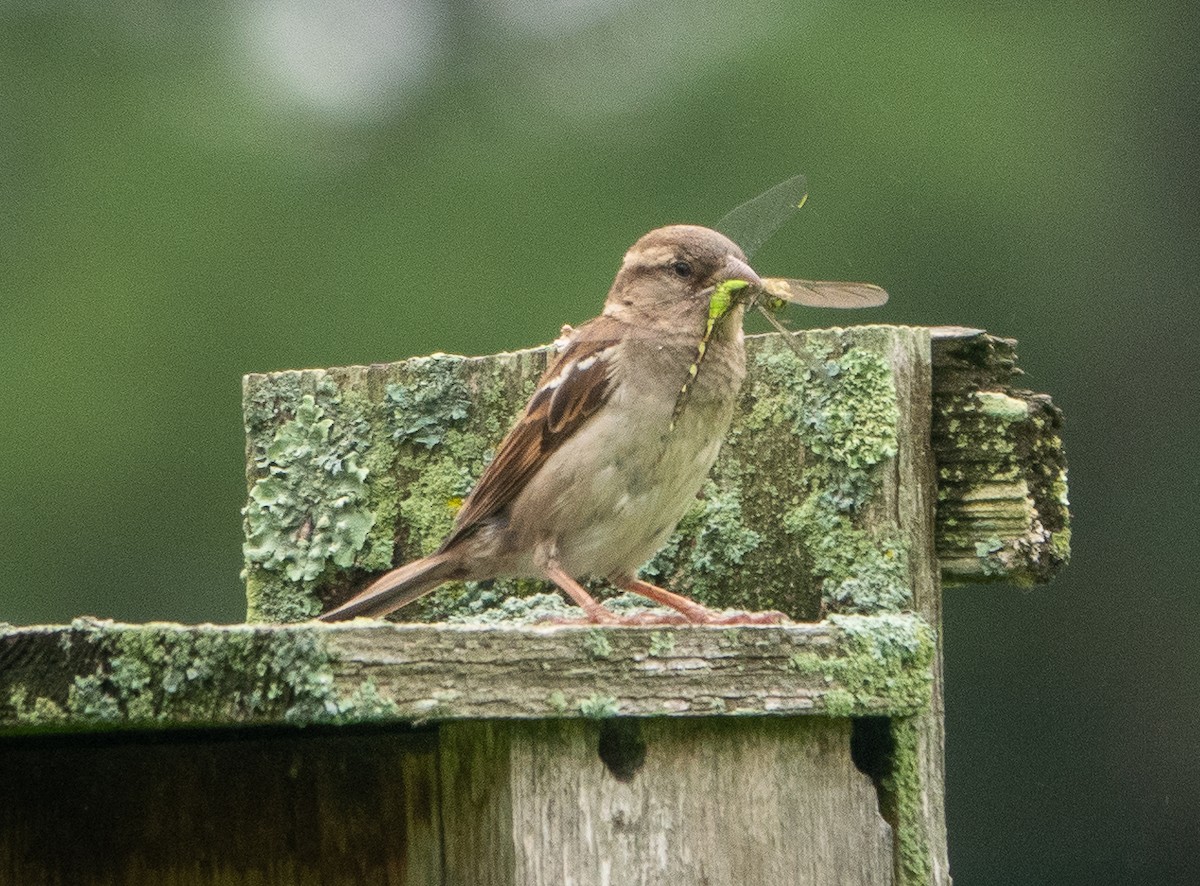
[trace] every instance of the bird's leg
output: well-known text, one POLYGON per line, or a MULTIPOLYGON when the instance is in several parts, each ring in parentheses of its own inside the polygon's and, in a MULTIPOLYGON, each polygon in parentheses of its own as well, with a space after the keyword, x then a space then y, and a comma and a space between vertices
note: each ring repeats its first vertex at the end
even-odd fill
POLYGON ((624 590, 632 592, 680 612, 691 622, 700 623, 707 623, 718 617, 719 613, 688 598, 636 578, 631 578, 617 584, 624 590))
POLYGON ((680 612, 691 622, 701 624, 735 625, 740 624, 781 624, 790 620, 783 613, 775 611, 753 612, 737 612, 725 613, 716 611, 683 596, 636 578, 631 578, 617 584, 624 590, 635 593, 680 612))
POLYGON ((545 576, 571 598, 583 610, 592 623, 613 625, 621 623, 621 619, 605 608, 588 593, 574 578, 567 573, 555 562, 551 561, 542 568, 545 576))

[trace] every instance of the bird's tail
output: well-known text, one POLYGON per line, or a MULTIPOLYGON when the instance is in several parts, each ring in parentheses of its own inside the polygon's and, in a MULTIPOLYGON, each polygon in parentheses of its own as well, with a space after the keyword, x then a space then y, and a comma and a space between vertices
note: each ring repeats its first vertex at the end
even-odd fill
POLYGON ((327 622, 341 621, 358 617, 381 617, 415 600, 454 577, 457 569, 454 556, 443 553, 437 553, 411 562, 390 571, 376 580, 354 597, 337 607, 320 615, 319 620, 327 622))

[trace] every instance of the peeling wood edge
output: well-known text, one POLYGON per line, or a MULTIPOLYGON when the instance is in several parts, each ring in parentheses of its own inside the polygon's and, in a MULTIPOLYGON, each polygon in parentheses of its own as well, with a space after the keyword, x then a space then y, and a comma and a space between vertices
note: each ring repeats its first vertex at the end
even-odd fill
POLYGON ((1022 388, 1023 372, 1017 365, 1016 341, 966 327, 937 327, 930 329, 934 372, 932 444, 937 464, 938 507, 935 538, 942 579, 948 586, 998 581, 1025 587, 1049 582, 1070 560, 1070 518, 1067 481, 1067 462, 1062 440, 1063 415, 1049 396, 1022 388))
POLYGON ((895 615, 841 616, 826 622, 779 627, 659 627, 499 626, 357 623, 343 625, 237 626, 125 625, 82 618, 67 625, 0 629, 0 734, 98 731, 145 728, 431 722, 462 719, 603 718, 615 716, 906 715, 929 708, 934 632, 919 616, 895 615))

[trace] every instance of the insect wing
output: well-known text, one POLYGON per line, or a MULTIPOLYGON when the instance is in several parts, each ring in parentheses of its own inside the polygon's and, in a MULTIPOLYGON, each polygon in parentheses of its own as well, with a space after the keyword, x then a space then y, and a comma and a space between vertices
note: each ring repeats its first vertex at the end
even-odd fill
POLYGON ((802 205, 807 197, 807 184, 804 175, 796 175, 776 185, 759 195, 738 206, 725 215, 713 226, 739 245, 749 259, 802 205))
POLYGON ((826 281, 813 281, 785 278, 764 278, 764 292, 773 298, 810 307, 825 308, 864 308, 881 306, 888 301, 888 293, 880 287, 866 283, 826 281))
MULTIPOLYGON (((741 246, 747 257, 751 257, 769 238, 803 206, 807 198, 807 183, 804 175, 796 175, 778 184, 727 213, 714 227, 741 246)), ((877 286, 866 283, 803 280, 787 278, 765 278, 762 294, 753 300, 757 307, 778 328, 782 328, 768 315, 785 301, 818 308, 864 308, 882 306, 888 299, 887 291, 877 286)))

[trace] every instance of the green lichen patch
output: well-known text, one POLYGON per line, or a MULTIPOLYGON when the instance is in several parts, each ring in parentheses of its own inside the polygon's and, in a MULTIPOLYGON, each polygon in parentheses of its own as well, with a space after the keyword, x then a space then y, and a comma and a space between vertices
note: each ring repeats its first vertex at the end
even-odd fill
POLYGON ((257 465, 264 472, 250 489, 249 501, 243 511, 246 529, 245 558, 248 565, 283 574, 290 582, 313 583, 330 563, 343 568, 351 567, 374 522, 374 516, 366 506, 368 469, 359 465, 356 441, 348 434, 333 432, 334 420, 326 416, 311 394, 304 396, 293 418, 280 425, 257 465))
POLYGON ((344 691, 335 686, 334 665, 321 628, 189 627, 168 624, 120 625, 79 618, 62 634, 59 650, 28 673, 13 674, 5 693, 7 704, 0 704, 0 718, 6 731, 39 731, 87 728, 159 727, 290 722, 298 725, 388 719, 397 716, 397 707, 369 678, 344 691))
POLYGON ((765 349, 756 356, 755 400, 744 429, 768 435, 773 427, 785 427, 808 453, 790 503, 775 501, 781 528, 796 541, 797 559, 808 565, 812 579, 820 590, 822 611, 847 612, 899 611, 911 605, 911 587, 906 553, 897 527, 868 528, 862 514, 882 483, 881 470, 897 454, 899 411, 891 369, 883 355, 850 339, 811 335, 811 356, 805 361, 788 348, 765 349))
POLYGON ((1029 411, 1027 402, 998 391, 959 391, 952 397, 943 395, 943 409, 949 409, 953 417, 941 427, 935 444, 953 456, 939 459, 939 477, 944 491, 951 490, 954 484, 971 483, 978 478, 985 478, 990 482, 1010 482, 1020 479, 1021 467, 1015 442, 1020 423, 1028 419, 1029 411))
POLYGON ((581 714, 585 717, 592 719, 604 719, 617 716, 619 712, 619 703, 615 697, 601 693, 595 693, 580 701, 578 707, 581 714))
POLYGON ((888 771, 881 783, 881 807, 885 818, 892 824, 896 839, 896 863, 897 881, 900 886, 916 886, 933 882, 933 877, 929 836, 926 831, 921 785, 922 769, 919 754, 919 726, 914 717, 901 717, 889 721, 892 745, 888 771))
POLYGON ((994 576, 1001 575, 1008 571, 1004 561, 1001 556, 1006 549, 1005 541, 995 534, 988 538, 975 543, 975 553, 980 562, 981 568, 984 575, 994 576))
POLYGON ((1071 555, 1071 529, 1069 524, 1065 524, 1051 535, 1051 551, 1054 558, 1062 565, 1069 563, 1071 555))
POLYGON ((649 656, 656 657, 667 655, 674 649, 675 643, 675 637, 673 633, 656 631, 651 634, 651 640, 649 648, 649 656))
POLYGON ((1029 407, 1025 400, 1011 396, 999 391, 978 391, 973 394, 981 413, 992 418, 1008 423, 1023 421, 1029 417, 1029 407))
POLYGON ((18 684, 9 689, 8 707, 12 712, 16 720, 30 727, 50 726, 65 722, 69 715, 58 702, 44 696, 34 696, 26 685, 18 684))
POLYGON ((759 428, 786 422, 809 451, 835 466, 844 480, 857 480, 862 473, 896 454, 898 409, 890 365, 880 353, 841 338, 812 333, 811 356, 806 362, 787 347, 764 348, 755 358, 760 394, 747 421, 747 428, 759 428))
POLYGON ((898 447, 896 435, 898 408, 890 367, 881 355, 858 347, 852 347, 838 356, 825 349, 818 350, 807 367, 800 365, 790 350, 762 354, 760 361, 766 377, 782 385, 789 384, 799 396, 781 411, 792 423, 792 429, 810 452, 823 460, 829 467, 831 478, 846 485, 841 494, 854 497, 854 504, 861 504, 871 493, 869 470, 895 455, 898 447))
POLYGON ((895 530, 867 530, 856 526, 851 516, 831 504, 822 491, 815 491, 799 506, 784 514, 783 527, 799 538, 811 562, 813 575, 821 580, 824 603, 830 611, 867 613, 885 611, 899 611, 911 605, 912 597, 904 547, 895 530))
MULTIPOLYGON (((545 356, 533 353, 505 358, 472 359, 441 354, 392 364, 250 376, 244 381, 250 493, 246 511, 246 583, 251 620, 296 621, 308 619, 329 601, 343 599, 367 577, 433 550, 448 532, 461 501, 484 466, 494 445, 517 411, 545 356)), ((446 589, 443 611, 464 590, 461 584, 446 589)))
POLYGON ((561 715, 566 713, 569 709, 569 703, 566 698, 565 693, 561 690, 554 690, 547 698, 547 704, 550 709, 556 713, 561 715))
POLYGON ((419 458, 411 453, 401 454, 397 470, 407 480, 397 500, 397 517, 406 530, 407 538, 405 548, 414 557, 430 553, 437 548, 450 531, 458 508, 473 484, 477 471, 474 467, 483 459, 483 446, 472 452, 465 451, 471 438, 450 431, 452 446, 449 450, 427 458, 419 458))
POLYGON ((276 423, 280 415, 294 415, 303 394, 301 372, 288 372, 272 376, 252 375, 245 378, 243 388, 243 419, 247 435, 252 440, 257 438, 263 431, 276 423))
POLYGON ((742 631, 737 628, 727 628, 722 631, 718 644, 721 648, 730 649, 736 649, 742 644, 742 631))
MULTIPOLYGON (((448 601, 434 620, 460 624, 529 624, 566 619, 578 619, 583 617, 582 611, 548 583, 534 580, 508 580, 491 582, 467 582, 458 596, 450 599, 450 593, 456 586, 450 585, 432 597, 434 603, 448 601)), ((601 585, 592 589, 610 611, 619 615, 632 615, 644 613, 669 614, 670 610, 657 607, 645 598, 631 593, 621 593, 611 597, 612 591, 601 585)), ((427 603, 425 612, 433 607, 427 603)))
POLYGON ((559 593, 535 593, 525 596, 517 596, 506 593, 506 589, 484 588, 477 583, 468 583, 468 590, 454 610, 448 613, 443 620, 449 623, 498 624, 532 624, 550 619, 571 617, 578 614, 578 610, 570 607, 559 593))
POLYGON ((392 438, 398 442, 430 449, 443 442, 449 429, 459 425, 467 418, 471 401, 468 389, 461 377, 463 358, 440 354, 408 361, 414 379, 406 383, 397 382, 387 385, 385 391, 391 410, 392 438))
POLYGON ((789 659, 787 667, 807 677, 819 677, 830 687, 821 698, 826 712, 833 716, 867 715, 875 712, 873 704, 877 699, 887 698, 891 710, 915 712, 929 708, 932 689, 932 665, 935 649, 934 630, 919 617, 905 614, 886 613, 877 615, 831 615, 827 621, 838 629, 838 642, 833 653, 806 651, 797 653, 789 659))
MULTIPOLYGON (((385 410, 373 399, 358 385, 344 381, 338 384, 326 377, 330 390, 322 400, 327 416, 333 418, 335 430, 346 446, 356 452, 358 465, 366 471, 366 497, 363 506, 373 517, 372 525, 354 559, 354 568, 371 571, 385 569, 391 566, 394 542, 393 531, 396 515, 396 480, 394 468, 397 448, 386 433, 385 410)), ((334 571, 338 577, 347 574, 340 569, 334 571)))
POLYGON ((711 481, 704 488, 696 505, 687 512, 665 547, 642 570, 642 574, 651 581, 674 576, 673 589, 706 603, 719 603, 721 590, 762 542, 762 534, 746 525, 742 512, 740 490, 732 481, 724 490, 711 481))
POLYGON ((592 629, 585 633, 582 640, 583 648, 591 658, 604 659, 609 658, 612 654, 612 646, 604 631, 600 629, 592 629))
POLYGON ((70 688, 66 708, 71 716, 86 722, 190 724, 283 715, 286 719, 301 722, 332 718, 339 713, 329 658, 316 629, 295 629, 285 632, 183 630, 169 626, 150 625, 134 627, 84 628, 91 653, 101 662, 92 672, 76 676, 70 688))
POLYGON ((450 582, 441 586, 413 606, 404 616, 407 620, 431 622, 474 623, 515 623, 532 624, 545 619, 577 616, 580 612, 567 603, 551 583, 533 579, 516 579, 506 578, 479 582, 450 582))
POLYGON ((336 720, 352 720, 357 722, 394 719, 398 717, 400 712, 396 702, 381 693, 373 678, 368 678, 361 683, 347 696, 336 701, 336 720))

